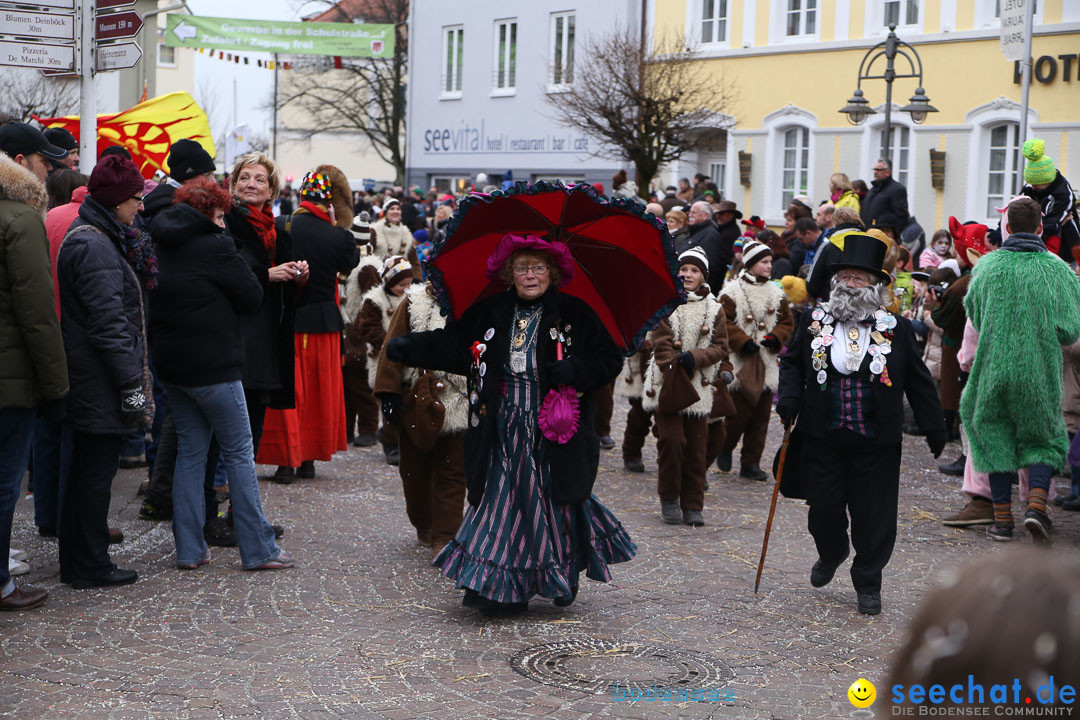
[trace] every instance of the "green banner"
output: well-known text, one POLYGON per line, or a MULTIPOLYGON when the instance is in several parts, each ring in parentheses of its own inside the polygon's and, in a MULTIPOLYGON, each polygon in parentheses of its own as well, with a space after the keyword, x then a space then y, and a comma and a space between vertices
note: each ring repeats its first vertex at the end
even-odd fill
POLYGON ((368 24, 278 21, 235 19, 169 14, 167 18, 166 46, 228 50, 257 51, 286 54, 386 58, 393 57, 395 42, 394 24, 368 24))

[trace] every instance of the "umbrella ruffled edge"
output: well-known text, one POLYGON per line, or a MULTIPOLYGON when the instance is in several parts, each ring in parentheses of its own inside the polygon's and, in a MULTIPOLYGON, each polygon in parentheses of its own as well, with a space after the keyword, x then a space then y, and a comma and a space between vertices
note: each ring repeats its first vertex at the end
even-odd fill
MULTIPOLYGON (((518 195, 532 195, 561 190, 569 195, 583 192, 598 204, 615 206, 647 221, 652 214, 645 211, 645 204, 638 199, 615 196, 608 198, 600 195, 590 183, 578 183, 567 187, 560 181, 540 181, 533 183, 519 181, 506 190, 496 190, 490 193, 472 193, 462 200, 452 216, 444 238, 436 243, 426 263, 428 272, 441 313, 445 317, 451 316, 452 304, 446 290, 442 272, 430 261, 436 258, 444 245, 450 240, 470 208, 481 203, 492 203, 496 198, 518 195)), ((661 233, 662 245, 674 285, 677 289, 677 296, 660 307, 643 325, 634 337, 630 348, 621 352, 628 357, 637 353, 643 344, 647 334, 658 326, 659 322, 688 300, 686 291, 678 282, 678 260, 675 253, 674 242, 663 219, 652 216, 654 224, 661 233)))

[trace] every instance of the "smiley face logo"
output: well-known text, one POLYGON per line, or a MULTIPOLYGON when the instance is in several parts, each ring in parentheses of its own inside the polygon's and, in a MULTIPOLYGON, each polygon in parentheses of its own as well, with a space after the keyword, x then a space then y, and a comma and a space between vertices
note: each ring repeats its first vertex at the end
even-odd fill
POLYGON ((864 678, 860 678, 851 685, 848 690, 848 696, 849 700, 854 707, 862 709, 867 708, 872 705, 876 698, 876 690, 873 684, 864 678))

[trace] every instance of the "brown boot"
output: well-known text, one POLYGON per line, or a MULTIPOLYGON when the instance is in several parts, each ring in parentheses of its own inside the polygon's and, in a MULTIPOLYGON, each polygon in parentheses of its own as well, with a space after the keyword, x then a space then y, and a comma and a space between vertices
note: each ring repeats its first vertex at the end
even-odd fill
POLYGON ((985 498, 973 497, 961 511, 943 520, 943 525, 951 527, 964 527, 978 525, 992 525, 994 521, 993 504, 985 498))

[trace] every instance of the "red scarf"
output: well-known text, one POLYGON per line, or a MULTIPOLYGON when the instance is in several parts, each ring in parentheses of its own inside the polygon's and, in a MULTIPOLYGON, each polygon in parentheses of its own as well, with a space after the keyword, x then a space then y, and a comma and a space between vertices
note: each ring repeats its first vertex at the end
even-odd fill
POLYGON ((327 222, 331 222, 330 217, 327 210, 315 203, 305 200, 300 203, 300 208, 327 222))
POLYGON ((246 211, 244 215, 262 242, 269 258, 271 266, 275 265, 276 257, 276 236, 275 219, 268 203, 261 207, 250 204, 244 204, 246 211))

